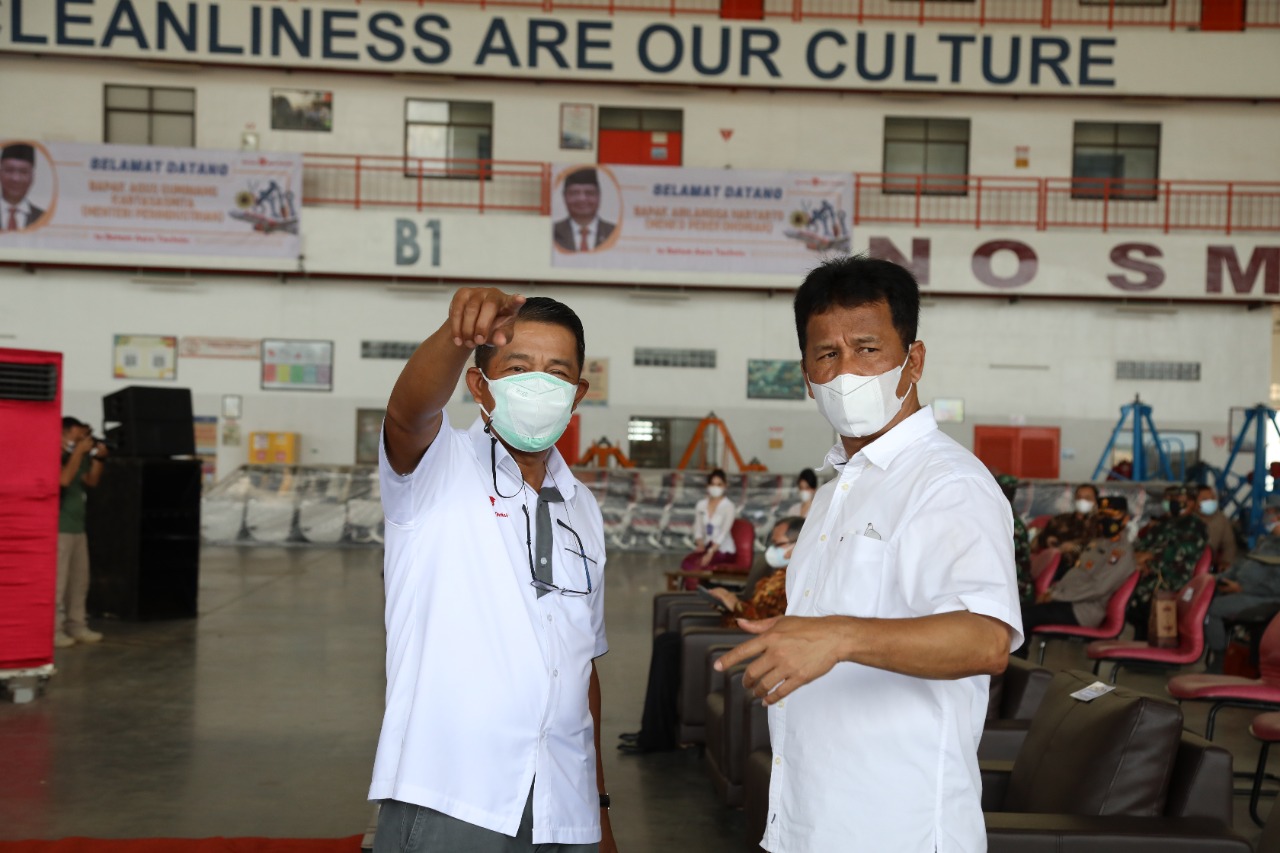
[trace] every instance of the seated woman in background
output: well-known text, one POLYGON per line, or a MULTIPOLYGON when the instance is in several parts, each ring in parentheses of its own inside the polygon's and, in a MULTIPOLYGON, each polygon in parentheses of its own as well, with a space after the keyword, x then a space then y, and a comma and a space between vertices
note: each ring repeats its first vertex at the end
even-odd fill
POLYGON ((708 571, 718 564, 734 562, 736 549, 732 534, 732 528, 736 515, 735 505, 725 496, 727 477, 723 470, 715 469, 707 476, 707 496, 698 501, 695 508, 694 534, 698 548, 683 559, 681 569, 685 571, 708 571))
POLYGON ((800 500, 786 511, 786 515, 807 518, 818 484, 816 474, 812 469, 806 468, 797 476, 796 489, 800 500))
MULTIPOLYGON (((621 734, 618 749, 625 753, 636 754, 675 749, 680 745, 677 741, 679 688, 682 662, 682 634, 676 630, 656 635, 653 643, 648 681, 640 731, 621 734)), ((770 570, 740 597, 722 587, 708 590, 723 604, 722 628, 740 630, 737 619, 759 620, 784 615, 786 608, 786 568, 804 522, 802 518, 797 516, 780 519, 772 529, 765 559, 770 570)))

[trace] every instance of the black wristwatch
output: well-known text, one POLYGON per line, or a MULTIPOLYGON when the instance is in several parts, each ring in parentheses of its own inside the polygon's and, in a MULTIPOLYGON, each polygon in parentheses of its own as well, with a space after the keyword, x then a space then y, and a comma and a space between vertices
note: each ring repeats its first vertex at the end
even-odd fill
POLYGON ((611 804, 611 796, 607 793, 599 793, 599 802, 600 808, 609 808, 611 804))

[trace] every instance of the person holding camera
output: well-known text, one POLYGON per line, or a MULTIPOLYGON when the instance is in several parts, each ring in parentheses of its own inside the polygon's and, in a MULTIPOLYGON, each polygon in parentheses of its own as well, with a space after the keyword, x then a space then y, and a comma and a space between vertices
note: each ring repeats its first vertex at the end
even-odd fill
POLYGON ((54 642, 55 648, 67 648, 78 642, 90 644, 100 642, 104 635, 87 627, 86 604, 89 587, 90 568, 85 525, 86 489, 96 487, 100 480, 108 451, 105 445, 93 437, 89 426, 73 417, 64 417, 62 425, 62 463, 60 477, 60 498, 54 642))

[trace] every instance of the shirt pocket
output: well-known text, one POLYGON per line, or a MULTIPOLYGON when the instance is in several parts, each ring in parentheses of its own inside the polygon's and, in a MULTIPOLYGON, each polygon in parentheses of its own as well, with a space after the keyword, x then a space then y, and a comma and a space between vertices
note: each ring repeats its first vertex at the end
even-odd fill
POLYGON ((842 615, 860 617, 872 617, 877 615, 883 588, 887 546, 884 541, 855 533, 845 535, 837 545, 826 574, 817 590, 814 605, 815 613, 819 615, 842 615))

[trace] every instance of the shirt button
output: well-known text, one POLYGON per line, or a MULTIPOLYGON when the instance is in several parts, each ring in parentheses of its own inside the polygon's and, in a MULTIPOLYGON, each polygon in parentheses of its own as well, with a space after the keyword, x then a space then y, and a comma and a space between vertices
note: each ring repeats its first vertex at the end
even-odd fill
POLYGON ((545 565, 547 562, 547 558, 543 557, 544 558, 540 558, 540 564, 545 565))
POLYGON ((804 597, 809 597, 811 593, 811 589, 806 589, 804 593, 804 597))
POLYGON ((558 669, 554 669, 552 675, 553 673, 553 678, 557 678, 558 676, 558 669))
POLYGON ((841 489, 842 487, 842 491, 848 491, 850 487, 849 484, 845 483, 847 484, 842 484, 841 489))
POLYGON ((824 543, 827 539, 827 536, 828 535, 824 534, 820 536, 820 541, 824 541, 824 543))
POLYGON ((785 707, 786 702, 785 698, 784 700, 780 700, 777 704, 777 707, 781 709, 785 707))
POLYGON ((779 767, 782 763, 782 759, 780 756, 775 758, 775 765, 779 767))
POLYGON ((553 621, 553 617, 552 615, 548 615, 547 617, 547 621, 551 622, 553 621))

